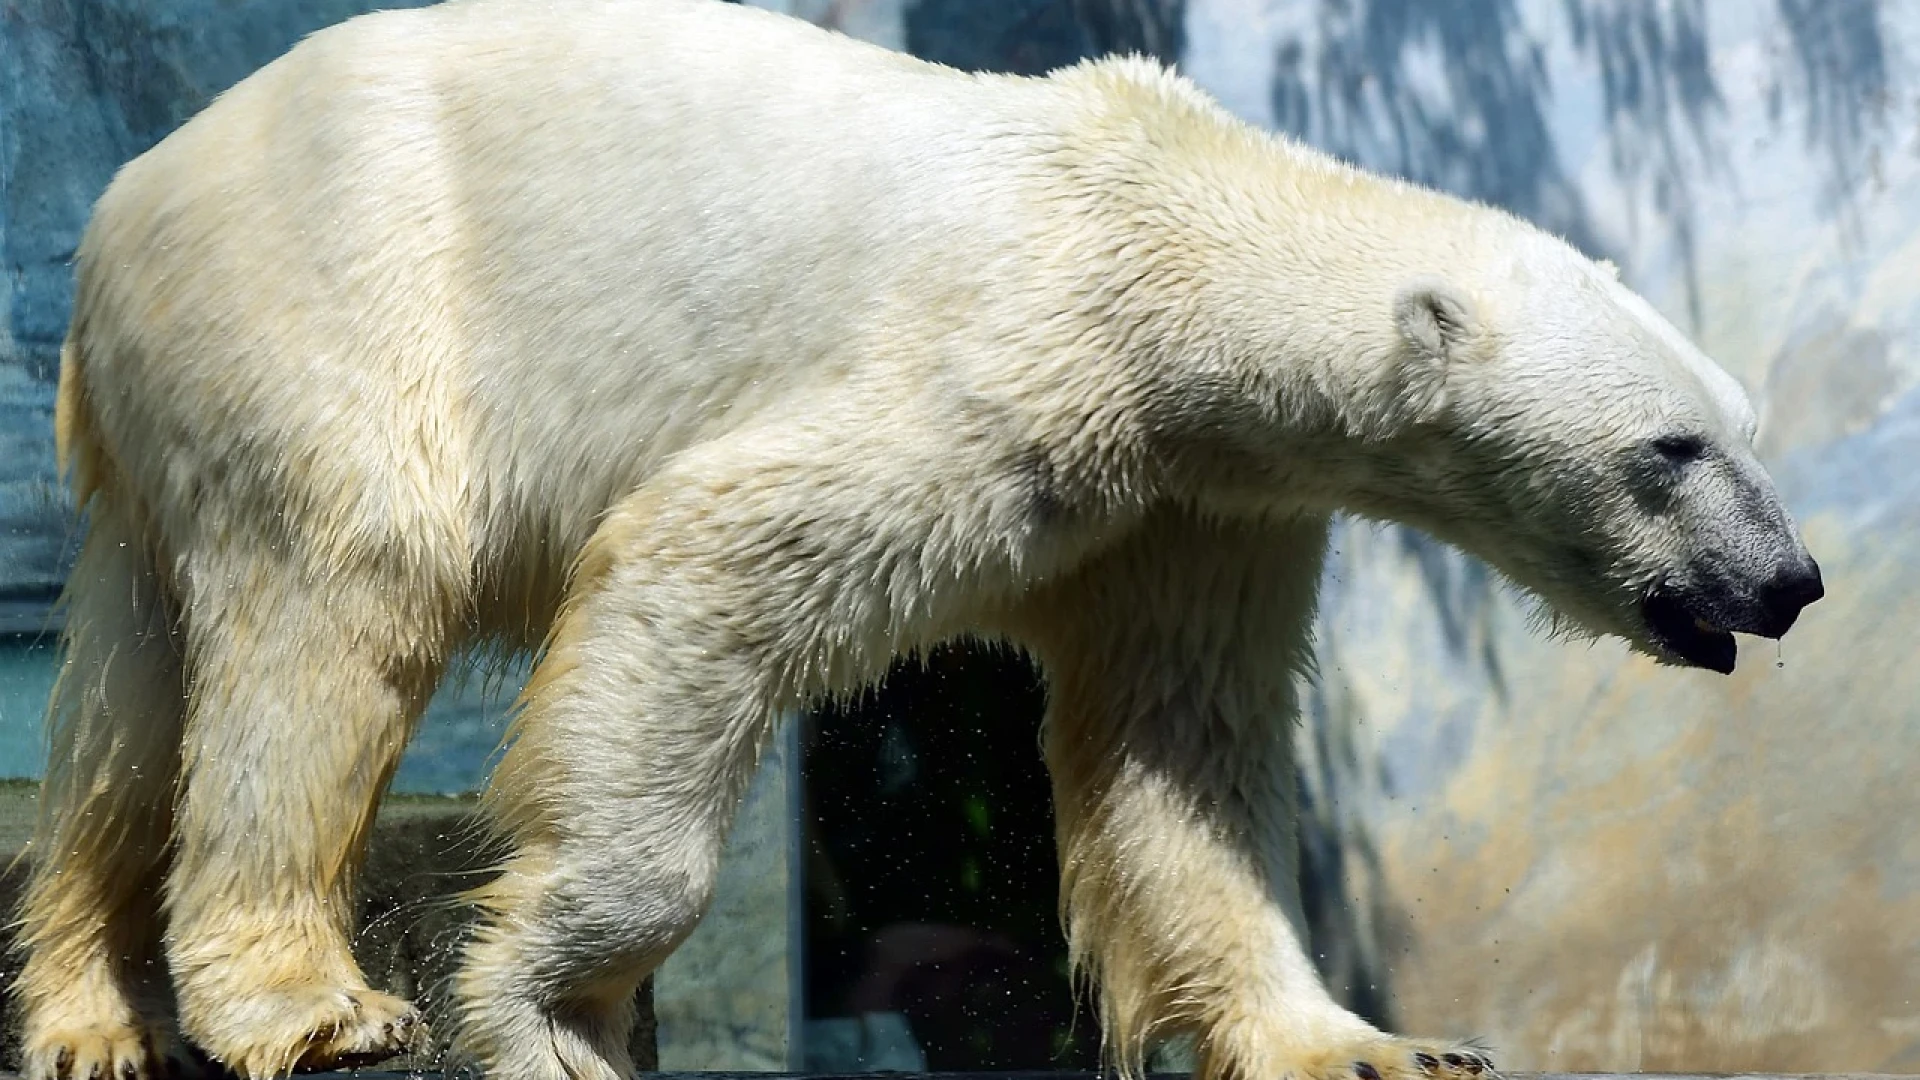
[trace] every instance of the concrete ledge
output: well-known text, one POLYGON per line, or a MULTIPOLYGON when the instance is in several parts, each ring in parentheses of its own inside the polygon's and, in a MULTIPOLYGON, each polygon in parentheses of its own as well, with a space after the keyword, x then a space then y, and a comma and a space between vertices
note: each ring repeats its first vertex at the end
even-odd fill
MULTIPOLYGON (((410 998, 427 1012, 431 1031, 438 989, 451 972, 472 911, 455 901, 460 892, 484 881, 495 857, 474 814, 473 798, 388 796, 378 814, 360 886, 361 914, 353 950, 373 987, 410 998)), ((0 782, 0 864, 13 856, 29 838, 34 811, 35 784, 0 782)), ((631 1046, 635 1061, 649 1068, 658 1063, 650 983, 640 990, 640 1018, 631 1046)), ((10 1069, 18 1065, 18 1015, 9 994, 5 1025, 0 1027, 0 1068, 10 1069)), ((0 909, 11 919, 27 869, 23 864, 0 876, 0 909)), ((417 1059, 400 1058, 384 1064, 385 1068, 438 1074, 433 1060, 445 1047, 435 1044, 417 1059)), ((8 934, 0 951, 0 986, 10 986, 21 962, 8 934)), ((407 1076, 400 1071, 389 1074, 359 1073, 362 1077, 380 1075, 407 1076)))
MULTIPOLYGON (((641 1075, 660 1080, 1111 1080, 1111 1074, 1065 1071, 1009 1071, 1001 1072, 880 1073, 646 1072, 641 1075)), ((1634 1073, 1630 1074, 1502 1072, 1503 1080, 1614 1080, 1631 1076, 1635 1080, 1903 1080, 1902 1074, 1843 1073, 1823 1074, 1776 1074, 1754 1073, 1703 1074, 1691 1073, 1634 1073)), ((407 1074, 365 1072, 350 1073, 352 1080, 409 1080, 407 1074)), ((1188 1073, 1152 1073, 1145 1080, 1188 1080, 1188 1073)), ((348 1080, 349 1074, 313 1074, 313 1076, 348 1080)))

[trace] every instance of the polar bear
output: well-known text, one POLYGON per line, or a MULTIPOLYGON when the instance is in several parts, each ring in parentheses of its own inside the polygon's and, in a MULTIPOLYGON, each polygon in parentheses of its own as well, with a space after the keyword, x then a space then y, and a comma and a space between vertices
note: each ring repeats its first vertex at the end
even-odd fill
POLYGON ((1302 940, 1290 737, 1331 513, 1407 522, 1487 559, 1578 631, 1621 638, 1666 663, 1731 671, 1736 631, 1778 638, 1822 591, 1818 571, 1752 448, 1754 416, 1739 386, 1602 267, 1510 215, 1354 169, 1235 120, 1184 79, 1140 59, 1102 59, 1034 79, 964 74, 716 0, 468 0, 357 18, 312 36, 119 172, 86 229, 58 394, 57 437, 90 528, 71 580, 35 867, 22 915, 28 1077, 147 1077, 195 1048, 247 1078, 378 1060, 420 1030, 412 1005, 369 987, 349 954, 354 874, 376 803, 449 656, 476 642, 541 651, 487 799, 510 849, 453 985, 457 1051, 500 1080, 622 1076, 633 987, 686 937, 710 901, 723 836, 775 718, 877 679, 896 657, 968 634, 1015 643, 1039 660, 1051 686, 1045 731, 1072 958, 1096 987, 1111 1058, 1132 1073, 1156 1039, 1194 1035, 1204 1078, 1467 1078, 1491 1067, 1474 1050, 1386 1034, 1334 1003, 1302 940))

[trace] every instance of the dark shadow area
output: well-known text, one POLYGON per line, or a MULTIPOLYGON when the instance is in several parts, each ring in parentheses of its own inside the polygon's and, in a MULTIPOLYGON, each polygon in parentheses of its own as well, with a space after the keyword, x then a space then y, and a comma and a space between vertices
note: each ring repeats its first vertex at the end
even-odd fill
POLYGON ((1278 127, 1343 159, 1472 198, 1502 205, 1563 235, 1583 250, 1594 251, 1595 241, 1581 196, 1560 166, 1547 125, 1544 103, 1551 86, 1541 49, 1524 35, 1515 0, 1456 0, 1442 5, 1416 0, 1317 0, 1316 41, 1293 40, 1280 43, 1270 95, 1278 127), (1438 68, 1438 88, 1426 76, 1438 68))
POLYGON ((1599 66, 1611 166, 1626 183, 1646 187, 1675 244, 1686 276, 1690 317, 1700 319, 1698 236, 1689 183, 1709 180, 1724 160, 1710 151, 1710 123, 1725 107, 1709 63, 1703 0, 1678 0, 1662 5, 1602 5, 1583 0, 1565 0, 1575 47, 1592 55, 1599 66))
MULTIPOLYGON (((1513 210, 1598 257, 1609 257, 1594 232, 1590 208, 1558 159, 1547 119, 1554 88, 1540 44, 1529 37, 1518 0, 1461 0, 1441 5, 1412 0, 1316 0, 1313 38, 1280 42, 1270 96, 1278 126, 1339 157, 1513 210)), ((1727 152, 1714 138, 1714 122, 1725 114, 1725 97, 1712 68, 1706 0, 1635 4, 1561 0, 1574 47, 1598 65, 1609 163, 1624 184, 1647 191, 1685 271, 1691 315, 1699 317, 1699 235, 1693 200, 1702 186, 1732 180, 1727 152)), ((1776 0, 1786 44, 1768 93, 1776 121, 1791 97, 1805 101, 1804 144, 1827 162, 1829 204, 1842 212, 1872 165, 1873 135, 1884 115, 1892 83, 1878 0, 1776 0)))
POLYGON ((1089 1015, 1075 1020, 1064 939, 1057 917, 1058 881, 1050 787, 1037 736, 1046 698, 1039 674, 1024 658, 1006 649, 969 645, 934 649, 923 662, 898 663, 881 686, 846 706, 823 709, 807 719, 804 742, 807 837, 806 1011, 813 1019, 895 1011, 906 1016, 931 1070, 1093 1067, 1098 1026, 1089 1015))
POLYGON ((1175 62, 1185 49, 1185 0, 1071 0, 1075 15, 1087 38, 1087 55, 1111 54, 1141 54, 1175 62))
POLYGON ((1858 229, 1852 199, 1863 173, 1874 168, 1874 137, 1884 124, 1892 84, 1887 47, 1882 34, 1880 0, 1776 0, 1789 40, 1787 79, 1776 82, 1768 101, 1777 123, 1787 94, 1797 92, 1807 102, 1803 133, 1807 148, 1824 152, 1828 165, 1828 203, 1858 229))
MULTIPOLYGON (((1058 886, 1050 787, 1038 743, 1045 689, 1030 662, 1007 650, 959 643, 895 666, 883 684, 850 705, 822 710, 808 718, 804 769, 808 829, 806 940, 807 1014, 816 1019, 892 1011, 905 1014, 932 1070, 1090 1068, 1097 1062, 1098 1022, 1089 1009, 1076 1012, 1057 912, 1058 886)), ((1142 53, 1173 61, 1184 46, 1185 0, 921 0, 906 9, 907 49, 917 56, 967 70, 1038 74, 1103 53, 1142 53)))
POLYGON ((1040 74, 1085 58, 1110 53, 1142 53, 1173 61, 1184 46, 1185 0, 994 0, 920 0, 906 7, 906 49, 917 56, 966 70, 1040 74))

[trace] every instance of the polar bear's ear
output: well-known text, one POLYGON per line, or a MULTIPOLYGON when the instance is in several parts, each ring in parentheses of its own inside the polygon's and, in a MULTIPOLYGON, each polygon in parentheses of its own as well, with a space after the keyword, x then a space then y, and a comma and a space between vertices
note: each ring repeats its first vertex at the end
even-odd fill
POLYGON ((1442 279, 1420 278, 1404 285, 1394 299, 1394 322, 1405 347, 1382 389, 1389 389, 1392 401, 1377 418, 1387 432, 1406 424, 1432 422, 1446 409, 1450 368, 1472 361, 1483 352, 1483 325, 1477 305, 1465 291, 1442 279))
POLYGON ((1420 358, 1443 369, 1446 364, 1464 361, 1472 353, 1481 333, 1480 319, 1471 298, 1451 284, 1438 279, 1425 278, 1406 284, 1395 299, 1395 317, 1399 332, 1420 358))

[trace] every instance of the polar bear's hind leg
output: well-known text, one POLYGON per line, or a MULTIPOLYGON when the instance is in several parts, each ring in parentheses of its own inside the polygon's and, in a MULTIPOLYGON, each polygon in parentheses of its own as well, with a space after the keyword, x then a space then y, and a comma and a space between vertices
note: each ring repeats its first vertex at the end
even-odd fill
POLYGON ((439 680, 448 645, 442 620, 419 617, 437 605, 409 592, 402 576, 339 566, 318 575, 290 562, 302 555, 223 537, 224 550, 200 553, 205 564, 230 570, 193 583, 186 601, 191 688, 183 765, 184 785, 175 827, 176 852, 168 889, 169 957, 177 989, 183 1030, 209 1055, 245 1077, 372 1063, 408 1049, 421 1034, 418 1014, 407 1001, 370 989, 351 953, 356 877, 377 807, 422 710, 439 680))
POLYGON ((184 711, 184 691, 179 644, 173 634, 174 606, 156 575, 122 492, 110 486, 93 498, 91 528, 65 590, 64 660, 48 714, 49 766, 40 791, 40 818, 29 855, 33 863, 19 918, 26 963, 14 987, 25 1014, 22 1072, 28 1080, 96 1076, 149 1080, 168 1063, 185 1061, 173 1019, 161 944, 159 905, 184 711))

